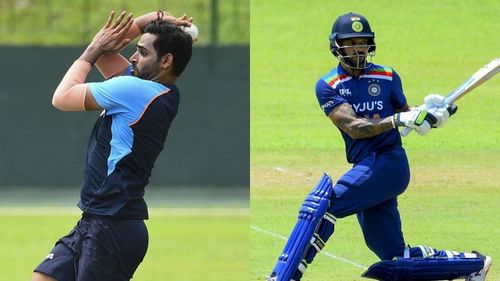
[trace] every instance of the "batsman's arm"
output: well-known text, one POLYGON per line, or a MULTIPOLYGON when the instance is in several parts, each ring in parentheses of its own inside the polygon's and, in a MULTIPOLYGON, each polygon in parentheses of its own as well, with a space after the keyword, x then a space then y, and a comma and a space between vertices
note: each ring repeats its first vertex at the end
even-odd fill
POLYGON ((400 108, 395 110, 395 113, 410 111, 410 108, 408 104, 404 105, 404 106, 400 108))
POLYGON ((333 123, 339 128, 346 133, 353 139, 360 139, 372 137, 392 129, 394 128, 392 120, 392 116, 380 119, 373 119, 358 117, 355 113, 351 106, 347 103, 343 103, 332 110, 328 116, 333 123))

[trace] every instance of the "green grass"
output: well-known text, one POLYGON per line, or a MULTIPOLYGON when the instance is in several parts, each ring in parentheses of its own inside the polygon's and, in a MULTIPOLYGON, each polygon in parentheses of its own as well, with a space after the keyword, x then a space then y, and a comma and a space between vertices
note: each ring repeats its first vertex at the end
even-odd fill
MULTIPOLYGON (((175 16, 179 16, 185 13, 195 18, 194 22, 200 30, 200 35, 197 44, 204 45, 211 43, 211 31, 212 27, 211 6, 211 0, 168 1, 148 0, 135 1, 131 0, 107 0, 103 1, 91 0, 9 0, 0 2, 0 44, 5 45, 80 45, 90 42, 94 35, 105 22, 111 10, 119 11, 124 10, 132 12, 135 16, 161 9, 165 9, 175 16)), ((230 44, 247 45, 249 41, 249 0, 238 1, 218 0, 218 10, 219 18, 217 23, 218 35, 218 44, 225 45, 230 44)))
MULTIPOLYGON (((375 63, 394 67, 402 78, 404 90, 410 105, 421 104, 424 96, 431 92, 447 94, 483 65, 499 55, 500 43, 498 38, 500 2, 492 0, 388 1, 275 1, 251 0, 251 223, 253 227, 250 236, 250 258, 251 280, 264 280, 264 276, 270 273, 285 243, 281 238, 256 230, 261 229, 283 236, 288 236, 296 221, 297 211, 305 196, 325 170, 337 179, 351 167, 346 162, 343 142, 338 131, 324 115, 317 104, 314 89, 317 79, 337 64, 328 47, 328 36, 333 22, 338 15, 351 11, 365 14, 376 34, 377 54, 374 59, 375 63)), ((412 177, 408 190, 399 200, 406 242, 412 245, 429 245, 437 248, 469 251, 475 248, 491 255, 494 261, 488 280, 500 280, 500 271, 494 263, 500 259, 500 206, 500 120, 500 77, 495 77, 458 102, 459 111, 444 128, 433 131, 427 136, 412 135, 403 140, 412 167, 412 177)), ((335 233, 325 250, 337 256, 368 266, 377 261, 377 257, 366 248, 356 218, 350 217, 338 221, 335 233)), ((359 275, 364 270, 334 258, 320 256, 307 271, 304 281, 363 280, 359 275)))
MULTIPOLYGON (((196 209, 152 209, 147 225, 149 232, 149 242, 148 253, 134 276, 133 280, 141 281, 162 280, 214 280, 248 280, 248 210, 235 208, 229 209, 196 209)), ((0 233, 0 262, 2 266, 2 276, 0 280, 29 280, 32 271, 44 258, 59 238, 69 232, 76 223, 79 217, 74 208, 69 211, 65 208, 0 208, 0 219, 2 226, 0 233)))

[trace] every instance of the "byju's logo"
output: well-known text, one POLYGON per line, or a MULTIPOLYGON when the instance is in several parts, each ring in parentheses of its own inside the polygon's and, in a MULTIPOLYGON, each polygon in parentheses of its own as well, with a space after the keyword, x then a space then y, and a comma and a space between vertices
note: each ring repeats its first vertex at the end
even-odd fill
POLYGON ((380 111, 384 109, 383 101, 372 101, 370 102, 366 102, 354 104, 352 104, 353 107, 355 112, 358 114, 368 111, 370 112, 375 110, 380 111))

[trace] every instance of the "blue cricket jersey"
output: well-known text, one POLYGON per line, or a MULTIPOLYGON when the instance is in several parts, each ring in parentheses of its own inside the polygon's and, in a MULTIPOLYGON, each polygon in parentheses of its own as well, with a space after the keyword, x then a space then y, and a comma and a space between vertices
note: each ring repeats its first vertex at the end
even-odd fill
MULTIPOLYGON (((350 104, 357 115, 361 117, 372 118, 384 118, 393 115, 396 109, 400 109, 407 104, 406 99, 403 93, 401 81, 399 76, 393 69, 374 64, 365 70, 363 74, 358 77, 353 77, 342 68, 340 64, 318 80, 316 87, 316 95, 321 108, 328 117, 332 110, 341 104, 346 103, 350 104)), ((345 142, 347 161, 350 163, 357 163, 374 151, 389 150, 402 147, 400 135, 397 129, 393 129, 373 137, 362 139, 353 139, 339 128, 345 142)))
POLYGON ((145 187, 148 183, 154 163, 162 149, 170 126, 178 111, 179 97, 178 89, 173 85, 165 85, 131 76, 119 76, 103 82, 88 84, 97 103, 105 109, 99 117, 93 129, 88 146, 84 178, 79 206, 83 212, 93 214, 110 216, 127 219, 148 219, 147 205, 144 200, 145 187))

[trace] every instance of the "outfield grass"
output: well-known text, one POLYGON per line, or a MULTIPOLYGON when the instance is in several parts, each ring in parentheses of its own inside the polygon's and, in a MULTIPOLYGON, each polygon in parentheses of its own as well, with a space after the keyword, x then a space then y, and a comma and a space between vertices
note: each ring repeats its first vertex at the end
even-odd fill
MULTIPOLYGON (((248 279, 248 210, 243 208, 217 209, 212 208, 206 209, 194 208, 196 209, 150 209, 150 218, 147 222, 150 240, 147 255, 134 276, 133 281, 197 280, 226 281, 239 280, 243 281, 248 279)), ((32 271, 44 258, 50 250, 57 239, 69 232, 79 218, 76 208, 5 208, 0 208, 0 222, 2 222, 2 231, 0 231, 0 263, 2 267, 2 274, 0 280, 29 280, 32 271)))
MULTIPOLYGON (((445 94, 457 86, 480 67, 499 55, 500 43, 498 38, 500 2, 492 0, 388 1, 277 1, 251 0, 251 213, 250 256, 251 280, 262 280, 272 269, 296 220, 297 211, 305 196, 325 170, 336 179, 350 168, 345 160, 344 145, 339 133, 319 109, 314 92, 315 81, 338 63, 328 50, 328 36, 333 22, 338 15, 351 11, 366 15, 376 35, 377 54, 373 62, 394 67, 401 77, 409 104, 418 105, 429 92, 445 94)), ((412 245, 424 244, 440 248, 468 251, 476 249, 493 256, 493 266, 487 280, 500 280, 500 270, 495 263, 500 260, 500 140, 498 114, 500 107, 500 77, 496 77, 459 102, 459 111, 443 129, 433 131, 426 137, 412 135, 403 140, 412 166, 412 178, 407 192, 398 199, 406 242, 412 245)), ((325 250, 332 255, 317 258, 303 280, 319 281, 336 280, 363 280, 359 274, 378 259, 365 247, 356 218, 350 217, 338 221, 335 233, 325 250)))

